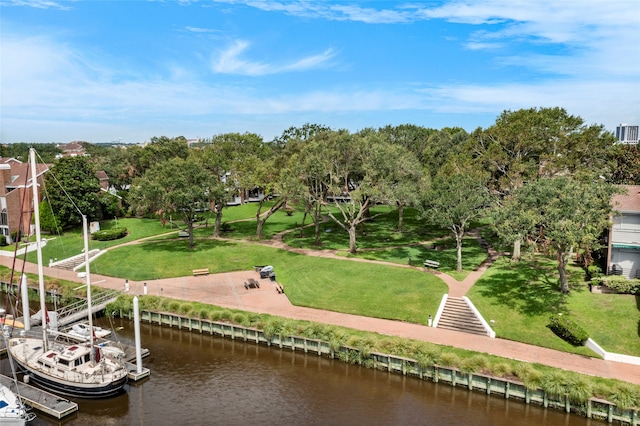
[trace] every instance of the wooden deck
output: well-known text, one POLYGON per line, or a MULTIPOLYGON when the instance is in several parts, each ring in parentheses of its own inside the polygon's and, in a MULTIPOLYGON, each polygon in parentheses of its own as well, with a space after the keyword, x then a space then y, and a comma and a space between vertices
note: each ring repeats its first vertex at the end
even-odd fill
MULTIPOLYGON (((60 419, 78 411, 78 404, 67 399, 27 384, 21 382, 17 382, 19 396, 23 402, 37 410, 55 418, 60 419)), ((8 387, 15 392, 16 388, 16 382, 11 378, 5 375, 0 375, 0 383, 8 387)))

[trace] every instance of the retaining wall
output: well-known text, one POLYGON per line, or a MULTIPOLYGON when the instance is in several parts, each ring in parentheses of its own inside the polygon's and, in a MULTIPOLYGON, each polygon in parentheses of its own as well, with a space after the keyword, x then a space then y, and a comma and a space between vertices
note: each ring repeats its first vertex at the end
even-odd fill
MULTIPOLYGON (((543 389, 529 390, 521 382, 474 373, 464 373, 454 368, 439 366, 434 366, 422 369, 416 360, 387 354, 375 353, 368 354, 363 361, 358 349, 345 346, 334 348, 327 342, 321 340, 275 334, 269 337, 262 330, 221 322, 188 317, 170 313, 147 311, 141 311, 141 321, 171 327, 259 344, 349 361, 356 361, 366 366, 399 374, 411 376, 424 380, 464 387, 470 390, 535 404, 611 423, 616 422, 636 426, 640 424, 638 412, 634 409, 620 409, 606 400, 592 398, 583 404, 572 404, 567 396, 559 397, 547 394, 543 389)), ((133 313, 120 311, 120 317, 133 319, 133 313)))

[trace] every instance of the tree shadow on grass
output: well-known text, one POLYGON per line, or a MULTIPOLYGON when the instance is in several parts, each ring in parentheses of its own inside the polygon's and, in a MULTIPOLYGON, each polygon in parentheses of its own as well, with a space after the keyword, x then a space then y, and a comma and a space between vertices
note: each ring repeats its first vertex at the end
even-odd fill
POLYGON ((181 238, 183 239, 169 240, 165 240, 146 242, 140 245, 143 250, 151 252, 184 253, 194 253, 208 251, 213 249, 236 246, 238 243, 230 241, 213 239, 194 239, 194 248, 189 247, 189 238, 181 238))
POLYGON ((558 289, 556 269, 547 265, 543 265, 535 261, 528 261, 511 264, 503 264, 499 271, 484 278, 479 282, 480 294, 491 301, 496 305, 509 306, 518 313, 528 316, 536 316, 554 312, 564 312, 563 308, 565 297, 558 289))

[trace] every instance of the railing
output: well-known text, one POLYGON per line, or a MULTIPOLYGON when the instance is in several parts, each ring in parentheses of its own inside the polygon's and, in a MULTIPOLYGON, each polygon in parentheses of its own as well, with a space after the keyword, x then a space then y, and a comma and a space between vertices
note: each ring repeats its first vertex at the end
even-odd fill
MULTIPOLYGON (((88 300, 80 300, 76 302, 65 306, 58 311, 58 323, 64 323, 64 319, 76 314, 86 311, 88 308, 88 300)), ((96 311, 104 309, 100 306, 118 297, 122 291, 118 290, 113 290, 100 293, 92 297, 92 302, 93 310, 96 311)))

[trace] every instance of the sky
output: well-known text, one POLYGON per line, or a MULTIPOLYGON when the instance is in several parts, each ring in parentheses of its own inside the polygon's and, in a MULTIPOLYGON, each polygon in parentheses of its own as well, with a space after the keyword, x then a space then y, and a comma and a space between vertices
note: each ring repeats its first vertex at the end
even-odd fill
POLYGON ((504 110, 559 106, 584 119, 585 124, 602 124, 611 132, 621 123, 640 125, 640 0, 526 0, 358 1, 142 0, 118 1, 0 0, 0 142, 63 143, 71 141, 141 143, 155 136, 206 138, 225 133, 255 132, 268 142, 288 129, 309 123, 350 130, 410 124, 432 128, 461 127, 469 131, 489 127, 504 110))

